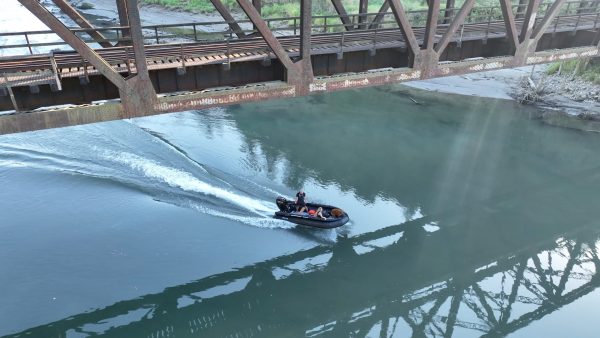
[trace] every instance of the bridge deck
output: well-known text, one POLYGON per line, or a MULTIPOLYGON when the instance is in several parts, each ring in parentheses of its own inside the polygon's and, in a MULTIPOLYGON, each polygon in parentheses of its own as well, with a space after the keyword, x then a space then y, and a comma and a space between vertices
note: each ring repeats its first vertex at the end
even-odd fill
MULTIPOLYGON (((253 61, 276 58, 262 38, 249 38, 222 42, 185 42, 146 46, 146 55, 149 70, 180 68, 239 62, 253 61)), ((56 79, 52 64, 54 59, 59 78, 81 77, 100 74, 95 67, 86 64, 76 52, 59 52, 54 54, 0 58, 0 73, 5 74, 0 79, 0 86, 28 86, 55 83, 56 79)), ((375 29, 341 33, 319 34, 311 36, 311 55, 317 55, 392 48, 406 48, 406 44, 399 29, 375 29)), ((507 35, 504 21, 494 21, 487 23, 477 23, 465 24, 461 36, 454 36, 452 42, 499 38, 507 35)), ((596 30, 600 25, 597 14, 587 14, 563 16, 555 19, 552 25, 552 33, 566 32, 577 30, 596 30)), ((136 68, 131 49, 124 47, 97 49, 98 54, 104 58, 118 73, 136 73, 136 68)), ((299 53, 299 36, 287 36, 278 39, 290 57, 297 57, 299 53)), ((418 42, 422 43, 425 33, 425 27, 418 27, 414 29, 418 42)), ((435 42, 438 42, 448 25, 438 25, 435 42)), ((518 30, 522 25, 524 20, 516 20, 518 30)))

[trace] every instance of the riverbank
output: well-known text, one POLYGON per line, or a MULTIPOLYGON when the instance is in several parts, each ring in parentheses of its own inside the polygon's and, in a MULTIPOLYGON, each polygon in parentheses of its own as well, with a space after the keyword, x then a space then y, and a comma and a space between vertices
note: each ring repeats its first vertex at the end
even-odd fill
POLYGON ((533 118, 538 118, 545 124, 586 131, 600 132, 600 86, 587 81, 569 76, 553 75, 546 75, 547 65, 539 65, 534 68, 531 66, 511 69, 507 69, 457 76, 446 77, 405 83, 409 87, 438 92, 445 93, 519 101, 529 85, 529 77, 536 86, 540 86, 538 95, 535 101, 530 103, 538 108, 538 114, 533 118))
MULTIPOLYGON (((211 13, 195 13, 187 11, 175 9, 168 9, 162 6, 147 4, 140 7, 140 17, 143 25, 154 25, 175 24, 195 22, 220 22, 224 19, 215 11, 211 13)), ((105 18, 108 23, 113 24, 118 24, 118 12, 115 0, 93 0, 93 8, 83 9, 78 9, 84 14, 98 17, 105 18)), ((227 25, 213 25, 198 27, 198 29, 208 31, 222 31, 227 25)), ((246 18, 239 13, 231 13, 236 20, 242 20, 246 18)), ((70 0, 69 2, 76 6, 83 2, 79 0, 70 0)), ((251 25, 244 26, 242 23, 242 28, 247 29, 251 29, 251 25)))

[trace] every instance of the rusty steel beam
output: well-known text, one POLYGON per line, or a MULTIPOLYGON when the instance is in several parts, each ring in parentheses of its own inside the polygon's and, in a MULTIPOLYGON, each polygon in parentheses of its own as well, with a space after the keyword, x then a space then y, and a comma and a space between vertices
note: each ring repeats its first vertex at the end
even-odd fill
POLYGON ((560 9, 567 0, 556 0, 552 5, 547 11, 541 22, 534 28, 531 38, 537 42, 548 28, 548 27, 558 13, 560 9))
POLYGON ((300 52, 301 60, 295 64, 298 70, 297 78, 287 82, 295 82, 297 90, 299 94, 308 94, 310 82, 312 83, 314 76, 311 59, 312 12, 312 0, 300 0, 300 13, 301 17, 300 26, 300 52))
POLYGON ((519 0, 516 16, 517 19, 520 19, 524 17, 524 11, 525 11, 527 6, 528 0, 519 0))
POLYGON ((300 14, 301 18, 300 23, 300 55, 302 60, 310 60, 311 54, 311 46, 312 24, 312 0, 300 0, 300 14))
POLYGON ((147 64, 144 45, 144 40, 142 32, 137 0, 127 0, 127 12, 130 25, 130 29, 135 62, 136 66, 136 75, 132 77, 130 76, 126 81, 127 86, 123 88, 119 88, 120 96, 123 107, 124 113, 126 117, 133 117, 143 112, 147 114, 153 114, 155 110, 154 106, 157 101, 157 96, 150 79, 147 64))
POLYGON ((86 59, 103 75, 114 84, 117 88, 124 89, 126 85, 124 78, 118 73, 102 58, 81 39, 72 32, 59 20, 36 0, 18 0, 19 2, 69 45, 79 53, 82 57, 86 59))
POLYGON ((385 16, 385 13, 389 10, 390 6, 388 0, 384 0, 377 14, 369 26, 369 29, 374 29, 378 28, 378 27, 383 20, 385 16))
POLYGON ((444 19, 443 23, 446 24, 450 21, 454 14, 454 12, 455 0, 446 0, 446 5, 444 15, 444 19))
MULTIPOLYGON (((96 29, 92 24, 75 9, 68 3, 64 0, 52 0, 57 7, 78 25, 83 28, 88 29, 96 29)), ((97 31, 87 31, 85 32, 103 47, 106 48, 113 47, 113 46, 104 35, 97 31)))
POLYGON ((256 28, 269 47, 275 54, 279 60, 289 72, 294 70, 295 68, 294 64, 285 50, 269 28, 256 9, 249 0, 237 0, 237 2, 256 28))
MULTIPOLYGON (((127 0, 116 0, 116 4, 119 18, 120 26, 123 27, 129 27, 129 22, 127 10, 127 3, 126 5, 127 0)), ((121 30, 122 38, 128 40, 131 38, 130 29, 128 28, 124 28, 121 30)), ((129 45, 132 43, 129 41, 119 41, 118 45, 129 45)))
POLYGON ((394 16, 406 42, 408 46, 412 52, 415 56, 419 55, 420 48, 411 25, 401 4, 399 0, 388 0, 394 16))
POLYGON ((519 37, 520 43, 530 39, 531 35, 533 31, 533 26, 534 26, 537 13, 541 0, 530 0, 526 11, 524 20, 519 37))
POLYGON ((425 34, 423 41, 423 46, 425 49, 429 49, 433 48, 434 40, 438 24, 438 20, 440 8, 440 0, 430 0, 430 4, 428 10, 425 34))
POLYGON ((233 17, 229 11, 220 0, 210 0, 213 5, 222 17, 227 23, 232 31, 238 38, 242 38, 246 36, 242 29, 237 22, 233 17))
MULTIPOLYGON (((252 4, 260 16, 262 17, 262 0, 251 0, 252 2, 252 4)), ((256 26, 257 25, 253 25, 253 30, 256 31, 258 30, 256 26)))
POLYGON ((253 5, 256 9, 259 14, 262 15, 262 0, 252 0, 252 3, 253 5))
POLYGON ((346 31, 350 31, 354 28, 352 23, 343 4, 342 4, 341 0, 331 0, 334 7, 334 8, 339 16, 344 26, 346 31))
POLYGON ((370 0, 359 0, 359 7, 358 28, 361 29, 366 29, 368 25, 367 24, 368 19, 366 15, 368 12, 368 1, 370 0))
POLYGON ((476 0, 466 0, 461 8, 435 48, 436 54, 441 55, 458 29, 464 22, 471 10, 476 0))
POLYGON ((141 21, 139 16, 139 12, 137 4, 137 0, 126 0, 128 20, 130 24, 131 36, 133 44, 133 49, 137 75, 143 77, 149 77, 144 45, 144 39, 141 27, 141 21))
POLYGON ((509 42, 515 50, 517 48, 519 43, 519 39, 515 22, 515 18, 512 9, 512 4, 510 0, 500 0, 501 7, 504 21, 506 27, 507 35, 509 42))

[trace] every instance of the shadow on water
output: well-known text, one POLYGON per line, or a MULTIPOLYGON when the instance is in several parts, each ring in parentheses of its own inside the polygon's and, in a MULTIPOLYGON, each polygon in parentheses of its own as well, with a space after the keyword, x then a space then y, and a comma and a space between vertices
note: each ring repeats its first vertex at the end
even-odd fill
MULTIPOLYGON (((482 211, 464 218, 464 223, 429 234, 421 226, 435 219, 441 225, 457 215, 430 216, 349 238, 339 238, 335 244, 319 246, 166 289, 159 294, 151 294, 80 314, 5 337, 64 337, 76 333, 81 337, 100 335, 104 337, 219 337, 242 336, 280 337, 317 336, 327 337, 370 336, 386 333, 390 336, 449 336, 463 337, 467 335, 503 336, 522 328, 595 290, 598 286, 600 230, 597 226, 598 211, 587 215, 576 223, 565 213, 553 213, 554 222, 507 207, 503 210, 482 211), (380 262, 395 262, 394 268, 380 262)), ((594 203, 571 194, 565 197, 566 208, 585 208, 594 203)), ((592 189, 585 184, 577 189, 592 189)))

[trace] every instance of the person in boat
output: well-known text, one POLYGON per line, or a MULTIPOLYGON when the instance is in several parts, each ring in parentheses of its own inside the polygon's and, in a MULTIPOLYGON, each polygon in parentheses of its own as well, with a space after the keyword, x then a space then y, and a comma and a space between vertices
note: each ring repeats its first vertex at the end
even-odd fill
POLYGON ((302 191, 304 190, 300 190, 296 195, 296 202, 295 200, 296 206, 296 211, 301 212, 308 212, 308 207, 307 209, 305 198, 306 200, 306 194, 302 191))
POLYGON ((332 210, 331 211, 331 215, 336 218, 342 217, 344 213, 341 209, 335 208, 332 210))
POLYGON ((318 207, 317 212, 316 210, 316 215, 314 215, 322 220, 326 220, 326 217, 323 216, 323 209, 322 207, 318 207))

